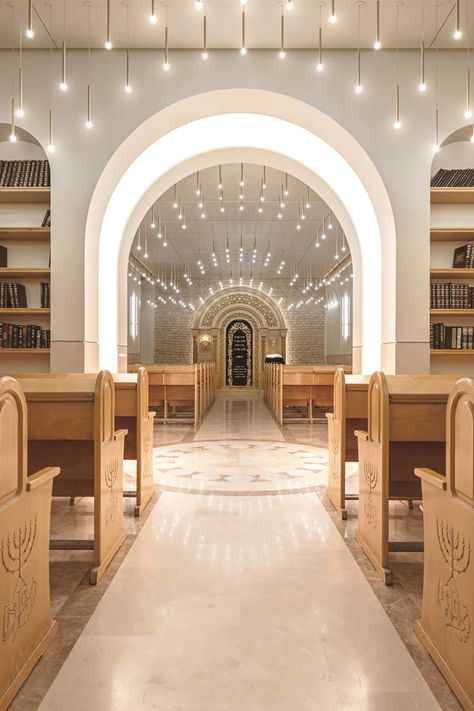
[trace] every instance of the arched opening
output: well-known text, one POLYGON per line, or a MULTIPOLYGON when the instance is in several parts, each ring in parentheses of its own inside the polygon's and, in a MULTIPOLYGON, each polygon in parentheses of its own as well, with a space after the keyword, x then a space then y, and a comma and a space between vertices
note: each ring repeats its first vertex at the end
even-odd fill
POLYGON ((384 185, 374 165, 360 146, 340 125, 318 110, 302 102, 272 92, 249 90, 228 90, 199 95, 173 105, 149 119, 126 140, 110 160, 98 183, 90 205, 86 228, 85 279, 89 301, 86 307, 86 340, 98 343, 98 359, 101 367, 123 370, 126 364, 127 322, 126 286, 128 256, 132 240, 144 213, 165 190, 191 172, 217 164, 245 161, 265 164, 276 169, 290 172, 322 197, 334 212, 346 235, 353 259, 354 291, 353 367, 357 371, 371 371, 382 365, 382 344, 395 342, 395 231, 393 214, 384 185))

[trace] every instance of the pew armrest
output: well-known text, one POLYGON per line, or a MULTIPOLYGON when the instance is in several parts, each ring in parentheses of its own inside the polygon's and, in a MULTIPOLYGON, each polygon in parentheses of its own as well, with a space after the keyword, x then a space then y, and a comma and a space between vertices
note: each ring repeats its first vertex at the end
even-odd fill
POLYGON ((125 438, 125 437, 128 433, 128 430, 126 429, 119 429, 114 432, 114 440, 117 440, 125 438))
POLYGON ((447 486, 446 477, 430 469, 426 468, 416 468, 415 471, 416 476, 430 484, 442 490, 446 490, 447 486))
POLYGON ((368 432, 359 430, 355 430, 354 433, 355 437, 364 441, 368 441, 369 437, 368 432))
POLYGON ((27 478, 26 489, 27 491, 31 491, 41 486, 60 474, 60 467, 48 467, 40 470, 27 478))
POLYGON ((325 413, 326 415, 327 420, 329 420, 333 421, 334 419, 334 414, 332 413, 325 413))

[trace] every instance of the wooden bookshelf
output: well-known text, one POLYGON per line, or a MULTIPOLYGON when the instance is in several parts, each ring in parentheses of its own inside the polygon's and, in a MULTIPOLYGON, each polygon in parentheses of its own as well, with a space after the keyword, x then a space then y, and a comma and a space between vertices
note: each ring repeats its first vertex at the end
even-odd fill
POLYGON ((50 268, 26 268, 4 267, 0 269, 0 280, 13 278, 32 279, 50 278, 50 268))
POLYGON ((12 315, 14 314, 19 315, 49 315, 51 310, 48 308, 14 308, 11 307, 7 308, 0 308, 0 315, 12 315))
POLYGON ((431 204, 470 204, 474 203, 474 187, 459 187, 457 188, 454 187, 450 188, 431 188, 431 204))
POLYGON ((474 307, 469 309, 430 309, 430 315, 433 316, 474 316, 474 307))
POLYGON ((40 241, 50 241, 50 228, 34 227, 31 228, 27 227, 0 227, 0 242, 17 242, 40 241))
POLYGON ((474 279, 474 269, 454 268, 449 268, 443 269, 439 268, 435 268, 430 270, 430 277, 434 278, 461 279, 474 279))
POLYGON ((11 203, 34 204, 50 204, 50 187, 0 187, 0 203, 11 203))
POLYGON ((50 355, 50 348, 0 348, 0 356, 5 355, 50 355))
POLYGON ((474 228, 431 228, 430 233, 430 238, 432 242, 470 242, 474 240, 474 228))

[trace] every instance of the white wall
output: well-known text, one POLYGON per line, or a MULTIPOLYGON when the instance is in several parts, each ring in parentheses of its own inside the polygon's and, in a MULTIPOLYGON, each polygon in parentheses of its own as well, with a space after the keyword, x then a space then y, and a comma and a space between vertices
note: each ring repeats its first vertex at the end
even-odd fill
POLYGON ((341 278, 335 282, 325 287, 325 295, 327 304, 326 311, 326 362, 331 363, 352 363, 352 280, 350 276, 352 269, 350 265, 340 274, 341 278))
MULTIPOLYGON (((371 157, 384 180, 395 214, 397 234, 397 342, 393 347, 397 371, 424 371, 428 366, 429 183, 434 135, 433 56, 427 60, 428 91, 422 96, 418 91, 419 53, 410 51, 400 52, 401 131, 393 131, 395 96, 395 56, 393 52, 368 52, 363 55, 364 94, 354 95, 355 52, 343 51, 326 52, 324 73, 314 72, 314 51, 290 51, 283 63, 271 51, 252 51, 244 58, 234 51, 213 52, 206 64, 201 61, 197 51, 172 51, 170 73, 161 70, 161 53, 142 51, 132 53, 133 93, 124 94, 124 52, 93 52, 91 71, 87 69, 86 52, 70 51, 68 61, 70 91, 65 95, 48 87, 50 72, 49 53, 45 51, 24 52, 24 102, 26 115, 21 124, 46 145, 50 103, 54 109, 56 153, 52 157, 53 260, 52 265, 56 304, 52 317, 53 340, 61 346, 53 356, 53 368, 82 368, 86 351, 92 344, 85 343, 83 303, 85 296, 83 265, 84 224, 91 195, 100 173, 120 143, 148 117, 169 104, 190 95, 219 88, 250 87, 285 93, 317 106, 349 130, 371 157), (84 127, 87 76, 92 76, 94 130, 88 131, 84 127)), ((441 139, 463 124, 465 55, 458 52, 439 52, 439 106, 441 139)), ((0 52, 0 121, 8 122, 12 87, 11 53, 0 52)))

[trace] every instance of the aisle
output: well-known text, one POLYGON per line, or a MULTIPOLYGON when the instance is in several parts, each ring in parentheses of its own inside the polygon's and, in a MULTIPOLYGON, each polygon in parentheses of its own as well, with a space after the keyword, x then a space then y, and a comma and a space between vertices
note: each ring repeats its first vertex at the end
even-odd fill
MULTIPOLYGON (((440 708, 315 492, 238 495, 230 489, 226 495, 164 491, 40 707, 43 711, 82 711, 88 708, 106 711, 326 711, 432 710, 440 708)), ((226 395, 219 399, 195 440, 252 436, 263 439, 261 426, 270 437, 271 427, 261 400, 250 405, 226 395), (227 411, 231 420, 222 420, 227 411)), ((278 453, 268 452, 277 465, 284 448, 278 428, 278 453)))

